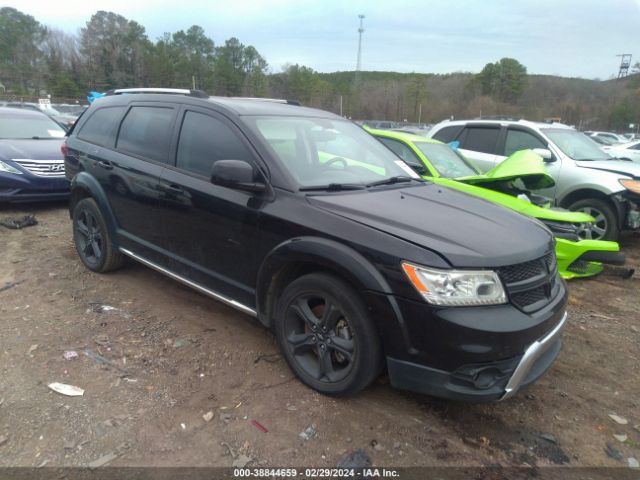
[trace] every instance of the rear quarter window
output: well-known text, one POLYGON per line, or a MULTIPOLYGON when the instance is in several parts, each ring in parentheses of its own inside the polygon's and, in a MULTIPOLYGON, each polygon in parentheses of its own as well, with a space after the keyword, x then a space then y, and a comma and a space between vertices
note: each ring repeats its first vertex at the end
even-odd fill
POLYGON ((96 110, 87 120, 82 126, 76 137, 80 139, 100 146, 113 148, 115 145, 115 140, 117 133, 118 127, 126 109, 126 107, 103 107, 96 110))
POLYGON ((443 128, 439 130, 434 134, 432 138, 440 141, 446 143, 456 140, 463 128, 463 125, 455 125, 453 126, 448 126, 443 128))

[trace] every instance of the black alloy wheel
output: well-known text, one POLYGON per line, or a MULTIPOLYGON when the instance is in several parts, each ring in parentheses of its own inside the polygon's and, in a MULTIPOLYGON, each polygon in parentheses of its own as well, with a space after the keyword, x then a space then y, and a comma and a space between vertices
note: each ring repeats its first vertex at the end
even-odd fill
POLYGON ((280 298, 275 326, 278 341, 287 361, 292 369, 304 383, 323 393, 337 395, 348 395, 363 389, 376 377, 380 370, 381 350, 377 333, 357 293, 347 284, 338 278, 324 273, 313 273, 297 279, 287 287, 280 298))

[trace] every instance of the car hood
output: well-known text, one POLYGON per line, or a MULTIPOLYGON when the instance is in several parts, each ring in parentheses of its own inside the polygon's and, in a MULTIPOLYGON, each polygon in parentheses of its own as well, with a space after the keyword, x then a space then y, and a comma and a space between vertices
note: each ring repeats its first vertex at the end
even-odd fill
POLYGON ((457 178, 457 180, 468 184, 492 188, 493 183, 520 179, 528 190, 535 190, 552 187, 556 182, 546 171, 542 157, 538 155, 531 150, 522 150, 516 152, 498 164, 497 166, 483 174, 457 178))
POLYGON ((553 240, 549 231, 536 221, 481 199, 444 187, 430 183, 422 186, 399 188, 384 188, 336 194, 308 196, 309 202, 317 207, 410 242, 441 255, 455 267, 496 267, 518 263, 541 257, 553 249, 553 240))
POLYGON ((63 138, 57 139, 43 139, 39 140, 35 139, 10 139, 0 140, 0 159, 4 160, 21 159, 50 160, 64 159, 60 149, 64 140, 63 138))
POLYGON ((579 167, 605 171, 616 173, 633 177, 640 178, 640 164, 628 161, 620 160, 602 160, 592 161, 582 160, 575 162, 579 167))

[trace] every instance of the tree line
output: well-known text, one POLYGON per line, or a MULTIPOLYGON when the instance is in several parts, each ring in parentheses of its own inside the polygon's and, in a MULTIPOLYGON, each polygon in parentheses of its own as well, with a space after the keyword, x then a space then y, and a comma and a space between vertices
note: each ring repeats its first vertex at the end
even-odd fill
POLYGON ((36 19, 13 8, 5 7, 0 10, 0 90, 17 95, 41 95, 45 92, 57 97, 82 98, 90 90, 103 91, 120 87, 151 85, 161 87, 198 88, 217 95, 263 95, 267 93, 267 62, 253 46, 242 44, 238 38, 230 38, 217 47, 200 26, 195 25, 185 30, 165 34, 154 42, 149 39, 142 25, 113 12, 97 11, 76 36, 40 24, 36 19))
POLYGON ((288 64, 274 70, 256 48, 233 37, 218 45, 197 25, 150 40, 143 26, 116 13, 97 11, 75 35, 43 25, 31 16, 9 7, 0 10, 0 94, 13 97, 38 97, 49 94, 55 99, 82 99, 91 90, 104 91, 114 88, 145 86, 201 89, 213 95, 234 96, 263 96, 294 99, 306 105, 325 109, 356 119, 377 119, 429 123, 452 117, 465 118, 492 115, 511 115, 536 120, 554 116, 584 129, 613 129, 626 132, 629 123, 640 123, 640 74, 618 81, 601 81, 527 74, 527 68, 515 59, 507 58, 488 64, 478 73, 429 74, 365 71, 356 76, 354 71, 319 73, 304 65, 288 64))

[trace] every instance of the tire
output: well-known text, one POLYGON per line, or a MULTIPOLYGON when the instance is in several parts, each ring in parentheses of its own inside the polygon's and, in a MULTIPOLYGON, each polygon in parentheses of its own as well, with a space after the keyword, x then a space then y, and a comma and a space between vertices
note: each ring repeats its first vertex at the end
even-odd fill
POLYGON ((81 200, 75 205, 72 216, 73 224, 73 237, 75 246, 82 263, 92 271, 103 273, 120 268, 124 262, 124 258, 122 254, 113 248, 109 232, 103 217, 93 198, 86 198, 81 200))
POLYGON ((274 329, 279 346, 289 366, 300 380, 308 386, 324 394, 336 396, 352 395, 366 388, 381 373, 382 351, 378 333, 358 293, 349 285, 335 276, 323 273, 312 273, 299 278, 285 288, 277 302, 274 329), (326 312, 328 304, 330 309, 325 318, 321 318, 326 312))
POLYGON ((594 198, 588 198, 576 202, 569 206, 569 210, 586 213, 597 219, 592 228, 581 228, 578 233, 581 239, 588 239, 617 241, 620 233, 618 225, 618 218, 613 208, 606 202, 602 200, 594 198))

